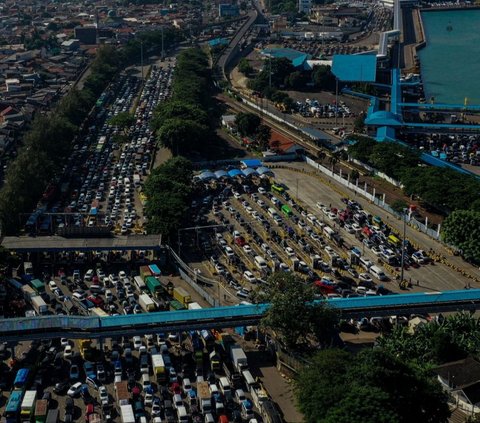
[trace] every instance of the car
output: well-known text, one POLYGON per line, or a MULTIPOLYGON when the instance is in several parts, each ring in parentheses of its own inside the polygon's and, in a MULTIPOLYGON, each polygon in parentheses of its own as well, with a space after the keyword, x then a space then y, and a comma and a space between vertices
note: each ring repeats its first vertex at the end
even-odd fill
POLYGON ((255 276, 248 270, 243 273, 243 277, 249 282, 251 283, 255 283, 256 281, 256 280, 255 276))
POLYGON ((105 382, 106 380, 106 374, 105 369, 103 365, 104 364, 98 364, 97 367, 97 379, 101 382, 105 382))
POLYGON ((230 258, 235 256, 235 254, 231 247, 227 246, 225 248, 225 254, 230 258))
POLYGON ((102 406, 110 404, 109 403, 109 396, 107 390, 105 386, 100 386, 98 390, 99 394, 100 402, 102 406))
POLYGON ((58 287, 55 281, 51 280, 50 282, 49 280, 49 287, 51 291, 53 291, 58 288, 58 287))
POLYGON ((81 391, 86 385, 85 385, 81 382, 76 382, 71 386, 67 392, 67 395, 71 397, 75 397, 79 395, 81 391))
POLYGON ((80 375, 80 371, 78 365, 74 364, 70 367, 69 375, 70 379, 71 380, 75 380, 79 379, 80 375))
POLYGON ((358 277, 359 277, 360 281, 365 282, 373 282, 373 281, 369 274, 365 273, 360 273, 358 277))
POLYGON ((96 372, 93 363, 89 362, 90 361, 85 361, 83 365, 84 371, 87 378, 95 379, 96 377, 96 372))
POLYGON ((138 351, 142 345, 141 337, 139 336, 134 336, 133 338, 133 342, 134 348, 138 351))
POLYGON ((61 339, 60 343, 62 347, 65 347, 70 344, 68 339, 66 338, 61 338, 61 339))
POLYGON ((246 243, 243 247, 244 252, 248 254, 252 254, 253 251, 251 247, 247 244, 246 243))
POLYGON ((258 189, 258 193, 261 194, 265 195, 267 192, 263 187, 259 187, 258 189))
POLYGON ((53 389, 53 392, 57 394, 64 394, 67 389, 69 385, 69 382, 67 381, 63 381, 56 383, 53 389))
POLYGON ((66 345, 64 349, 63 356, 66 359, 71 358, 73 354, 73 350, 71 345, 66 345))
POLYGON ((290 257, 294 257, 296 254, 294 250, 290 247, 286 247, 285 250, 286 254, 290 257))
POLYGON ((159 417, 161 413, 161 405, 160 398, 156 397, 154 397, 153 400, 151 412, 151 415, 155 418, 159 417))

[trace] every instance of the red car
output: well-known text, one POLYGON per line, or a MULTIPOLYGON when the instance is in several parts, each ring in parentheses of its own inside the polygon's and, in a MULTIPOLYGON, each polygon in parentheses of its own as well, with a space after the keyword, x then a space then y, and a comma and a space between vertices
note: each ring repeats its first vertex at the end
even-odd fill
POLYGON ((174 382, 171 386, 171 390, 173 394, 177 394, 181 395, 182 394, 182 390, 179 384, 180 383, 174 382))
POLYGON ((104 302, 102 298, 91 295, 86 298, 93 303, 96 307, 102 307, 104 304, 104 302))
POLYGON ((246 243, 245 239, 243 238, 245 237, 240 236, 235 238, 235 242, 238 246, 243 247, 246 243))

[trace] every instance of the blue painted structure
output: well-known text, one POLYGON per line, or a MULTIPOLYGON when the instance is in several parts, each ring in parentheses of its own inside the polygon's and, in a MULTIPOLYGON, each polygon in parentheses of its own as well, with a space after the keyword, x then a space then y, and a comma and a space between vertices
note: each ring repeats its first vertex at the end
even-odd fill
POLYGON ((287 48, 268 48, 261 51, 261 54, 267 57, 274 58, 285 58, 289 60, 295 68, 303 67, 304 63, 312 57, 310 54, 304 53, 293 49, 287 48))
MULTIPOLYGON (((72 316, 47 316, 28 318, 0 319, 0 340, 13 341, 37 339, 49 339, 61 337, 78 338, 102 338, 116 336, 129 336, 152 333, 234 327, 257 324, 268 308, 268 304, 252 304, 194 310, 188 310, 102 317, 92 316, 88 317, 72 316)), ((329 305, 340 310, 343 317, 360 318, 374 316, 384 316, 400 314, 424 313, 467 310, 476 310, 480 308, 480 289, 405 294, 367 297, 332 299, 327 301, 329 305)))
POLYGON ((376 78, 376 73, 377 59, 375 55, 333 55, 332 72, 339 80, 346 82, 356 81, 357 82, 375 82, 376 78))

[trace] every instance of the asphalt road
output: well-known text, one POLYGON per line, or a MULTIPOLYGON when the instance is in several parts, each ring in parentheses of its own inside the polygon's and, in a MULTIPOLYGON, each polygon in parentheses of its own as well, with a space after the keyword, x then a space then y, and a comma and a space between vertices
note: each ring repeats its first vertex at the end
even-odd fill
MULTIPOLYGON (((346 197, 353 198, 360 203, 362 207, 374 215, 380 216, 383 220, 402 234, 403 226, 401 221, 393 217, 379 207, 358 196, 331 180, 329 185, 318 178, 286 169, 274 169, 276 179, 284 183, 289 187, 291 196, 297 197, 312 209, 318 201, 338 207, 342 205, 341 198, 346 197)), ((420 291, 428 291, 462 289, 470 282, 472 288, 480 287, 480 285, 444 264, 437 263, 434 265, 422 266, 418 269, 410 269, 405 272, 405 279, 411 279, 414 284, 413 290, 420 291), (418 279, 419 287, 415 286, 418 279)), ((478 269, 464 262, 458 257, 454 256, 439 242, 407 226, 407 238, 420 246, 427 251, 432 248, 438 253, 444 255, 448 261, 461 268, 473 275, 479 277, 480 273, 478 269)), ((293 168, 299 169, 314 170, 305 163, 288 163, 287 165, 293 168)), ((329 179, 322 174, 325 181, 329 179)), ((393 289, 395 284, 388 287, 393 289)))

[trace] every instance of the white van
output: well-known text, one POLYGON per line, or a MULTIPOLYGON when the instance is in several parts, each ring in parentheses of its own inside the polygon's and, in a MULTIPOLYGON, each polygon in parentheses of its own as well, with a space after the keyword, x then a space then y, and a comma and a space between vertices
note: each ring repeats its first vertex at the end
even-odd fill
POLYGON ((142 374, 142 387, 144 391, 151 386, 150 378, 148 374, 142 374))
POLYGON ((248 370, 241 371, 247 387, 250 393, 256 384, 255 380, 251 374, 252 373, 248 370))
POLYGON ((370 267, 369 272, 372 276, 380 280, 381 281, 383 281, 387 279, 387 277, 383 269, 383 268, 374 265, 370 267))
POLYGON ((146 287, 146 286, 141 276, 135 276, 134 279, 134 283, 139 292, 143 291, 146 287))
POLYGON ((87 282, 91 282, 93 278, 94 274, 94 270, 92 269, 88 269, 84 276, 84 281, 87 282))
POLYGON ((188 414, 186 409, 185 406, 182 405, 177 408, 178 423, 188 423, 189 421, 189 414, 188 414))
POLYGON ((255 256, 255 259, 254 257, 256 267, 261 270, 267 270, 268 267, 266 262, 264 258, 261 256, 255 256))
POLYGON ((330 239, 332 239, 332 238, 335 233, 335 231, 327 225, 325 225, 323 229, 323 233, 330 239))
POLYGON ((359 263, 361 267, 362 267, 367 271, 369 271, 370 267, 374 266, 373 265, 373 263, 369 260, 367 258, 361 257, 359 259, 359 263))
POLYGON ((232 399, 232 393, 229 381, 228 380, 226 377, 220 377, 219 381, 220 389, 226 400, 229 401, 232 399))
POLYGON ((267 211, 270 216, 273 217, 278 214, 276 210, 274 208, 270 207, 267 211))

